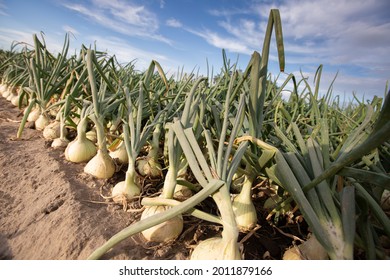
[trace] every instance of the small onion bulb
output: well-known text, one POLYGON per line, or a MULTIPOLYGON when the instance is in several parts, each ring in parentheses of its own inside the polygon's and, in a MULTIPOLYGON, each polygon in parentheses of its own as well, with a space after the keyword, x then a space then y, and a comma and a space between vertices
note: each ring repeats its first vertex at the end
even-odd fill
POLYGON ((119 163, 128 163, 129 159, 128 156, 124 142, 121 142, 117 148, 113 152, 112 150, 109 154, 113 159, 117 159, 119 163))
POLYGON ((52 140, 56 139, 56 138, 60 137, 61 131, 60 121, 54 121, 45 127, 43 131, 43 136, 45 139, 52 140))
POLYGON ((114 162, 107 152, 102 152, 102 150, 98 150, 96 155, 90 160, 84 168, 84 172, 93 176, 100 179, 106 179, 111 178, 114 174, 116 170, 114 162))
POLYGON ((141 193, 141 189, 140 185, 136 182, 136 180, 134 172, 128 171, 127 170, 125 181, 122 181, 116 184, 112 190, 112 197, 114 202, 119 203, 123 203, 130 200, 141 193))
MULTIPOLYGON (((40 115, 40 111, 39 107, 36 107, 32 110, 31 110, 27 118, 27 121, 30 122, 34 122, 38 119, 40 115)), ((27 108, 26 109, 27 111, 27 108)))
POLYGON ((85 138, 78 137, 67 145, 67 147, 65 150, 65 158, 69 161, 76 163, 79 163, 89 161, 97 152, 96 146, 89 140, 85 138))
POLYGON ((48 124, 49 126, 50 120, 47 116, 46 116, 43 114, 42 114, 36 119, 35 124, 35 128, 38 130, 44 130, 44 129, 48 124))
POLYGON ((232 206, 236 221, 238 229, 242 232, 246 232, 252 230, 256 226, 257 222, 257 214, 256 209, 252 201, 251 194, 251 190, 253 179, 245 174, 245 179, 243 183, 241 192, 236 196, 233 200, 232 206))
POLYGON ((86 133, 86 138, 90 140, 91 142, 96 143, 97 143, 97 136, 96 131, 97 130, 93 129, 87 132, 86 133))
POLYGON ((52 148, 57 149, 66 148, 69 143, 69 140, 65 138, 59 138, 61 137, 54 139, 51 145, 52 148))
POLYGON ((183 185, 177 184, 174 191, 173 198, 180 201, 184 201, 192 196, 192 190, 187 187, 183 185))
POLYGON ((241 255, 239 249, 238 242, 232 241, 227 242, 222 238, 218 237, 214 237, 202 241, 197 245, 191 254, 190 260, 241 260, 241 255))
POLYGON ((137 169, 142 176, 147 176, 153 178, 163 177, 162 176, 162 168, 161 164, 157 161, 156 161, 154 157, 144 157, 146 158, 139 159, 137 162, 137 169))
POLYGON ((386 189, 385 189, 382 194, 381 198, 380 203, 381 206, 384 211, 389 211, 390 209, 390 191, 386 189))
MULTIPOLYGON (((178 216, 143 231, 142 230, 142 234, 147 241, 156 242, 165 242, 176 239, 181 233, 183 229, 183 219, 181 215, 178 216)), ((147 206, 143 212, 141 216, 141 220, 145 219, 156 214, 164 212, 168 206, 147 206)))

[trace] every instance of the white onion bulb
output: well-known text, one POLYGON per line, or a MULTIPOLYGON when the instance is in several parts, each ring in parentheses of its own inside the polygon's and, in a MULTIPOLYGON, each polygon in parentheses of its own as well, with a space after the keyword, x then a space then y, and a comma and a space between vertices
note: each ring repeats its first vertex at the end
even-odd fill
POLYGON ((94 157, 94 156, 97 152, 96 146, 89 140, 85 138, 77 137, 74 141, 70 142, 65 150, 65 158, 69 161, 76 163, 79 163, 88 161, 94 157))
POLYGON ((60 133, 61 133, 60 129, 61 129, 59 121, 54 121, 46 126, 43 131, 43 136, 44 138, 49 140, 53 140, 56 138, 60 137, 60 133))
POLYGON ((49 126, 50 120, 46 115, 42 114, 41 114, 35 122, 35 128, 38 130, 44 130, 44 129, 48 124, 49 126))
POLYGON ((57 138, 55 139, 54 139, 51 145, 51 147, 55 149, 66 148, 69 143, 69 140, 65 138, 57 138))
MULTIPOLYGON (((176 239, 181 233, 183 229, 183 219, 181 215, 180 215, 173 218, 162 223, 152 227, 146 230, 142 231, 142 235, 144 236, 147 241, 156 242, 165 242, 176 239)), ((142 220, 155 214, 161 213, 165 211, 168 206, 147 206, 143 212, 141 216, 141 220, 142 220)))
POLYGON ((191 254, 190 260, 241 260, 241 255, 239 249, 238 242, 232 241, 226 242, 223 238, 217 237, 213 237, 200 242, 195 248, 191 254))
POLYGON ((128 159, 129 160, 125 145, 123 141, 119 144, 119 146, 115 150, 110 152, 109 154, 113 159, 117 159, 119 163, 128 163, 128 159))
POLYGON ((137 162, 137 169, 142 176, 147 176, 153 178, 162 177, 162 168, 161 164, 157 161, 156 161, 154 157, 144 157, 146 158, 139 159, 137 162))
POLYGON ((100 179, 106 179, 111 178, 114 174, 116 170, 114 162, 107 152, 103 152, 100 150, 98 150, 96 155, 90 160, 84 168, 84 172, 93 176, 100 179))

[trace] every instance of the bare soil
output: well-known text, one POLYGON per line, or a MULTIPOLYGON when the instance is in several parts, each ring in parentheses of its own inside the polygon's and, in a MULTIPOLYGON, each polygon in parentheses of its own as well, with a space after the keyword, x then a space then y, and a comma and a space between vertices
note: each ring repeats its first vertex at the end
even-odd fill
MULTIPOLYGON (((21 117, 20 110, 0 96, 0 259, 53 260, 73 260, 84 259, 116 233, 139 219, 141 206, 139 202, 132 203, 125 212, 122 205, 112 204, 109 199, 104 199, 100 194, 108 193, 117 181, 123 180, 125 167, 109 180, 98 180, 82 172, 85 164, 74 164, 65 160, 62 151, 52 149, 49 144, 42 136, 42 132, 26 127, 21 139, 15 139, 21 117)), ((139 234, 125 240, 104 255, 102 259, 188 259, 191 250, 198 241, 210 236, 219 234, 221 228, 189 216, 185 216, 184 231, 176 241, 164 244, 147 243, 139 234)), ((261 204, 264 200, 259 189, 257 202, 260 228, 250 234, 242 234, 239 239, 243 241, 242 252, 245 259, 280 259, 285 249, 292 244, 294 236, 304 237, 297 226, 292 224, 277 228, 264 220, 267 213, 262 212, 261 204)), ((150 192, 162 182, 146 182, 150 192)), ((207 208, 210 202, 206 201, 203 206, 207 208)))

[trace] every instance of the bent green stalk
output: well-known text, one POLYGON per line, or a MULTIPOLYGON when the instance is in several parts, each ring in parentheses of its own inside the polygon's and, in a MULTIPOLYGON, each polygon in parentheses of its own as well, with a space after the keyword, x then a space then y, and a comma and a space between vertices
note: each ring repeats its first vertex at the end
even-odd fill
POLYGON ((87 259, 94 260, 98 259, 101 257, 109 250, 117 244, 127 238, 142 231, 159 224, 164 222, 188 211, 197 205, 224 185, 224 182, 219 180, 214 179, 195 195, 183 202, 178 205, 168 209, 164 212, 149 217, 143 220, 137 222, 122 230, 113 236, 105 243, 91 254, 87 259))

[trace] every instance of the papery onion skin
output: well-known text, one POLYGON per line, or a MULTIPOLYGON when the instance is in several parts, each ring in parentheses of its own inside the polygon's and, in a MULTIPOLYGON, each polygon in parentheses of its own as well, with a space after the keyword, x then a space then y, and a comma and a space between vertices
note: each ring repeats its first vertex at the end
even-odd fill
POLYGON ((50 121, 50 119, 46 116, 43 114, 42 114, 36 119, 35 124, 35 128, 38 130, 42 130, 40 131, 44 130, 45 127, 49 125, 50 121))
POLYGON ((126 200, 128 201, 137 196, 141 193, 140 187, 138 186, 134 186, 128 190, 126 188, 126 181, 121 181, 116 184, 112 190, 112 198, 114 202, 119 203, 123 203, 125 199, 126 200))
POLYGON ((162 167, 160 163, 156 161, 155 160, 154 158, 150 158, 146 157, 145 159, 141 159, 137 161, 137 169, 142 176, 147 176, 153 178, 163 177, 162 176, 162 167))
POLYGON ((117 159, 119 163, 126 164, 129 162, 128 154, 127 153, 124 143, 122 142, 118 147, 116 150, 112 151, 109 153, 110 155, 113 159, 117 159))
MULTIPOLYGON (((177 238, 181 233, 183 229, 183 219, 181 215, 175 217, 162 223, 152 227, 146 230, 142 231, 142 235, 144 236, 147 241, 154 242, 165 242, 173 240, 177 238)), ((141 216, 141 220, 151 216, 165 211, 168 206, 147 206, 141 216)))
POLYGON ((94 157, 96 155, 97 151, 96 146, 90 140, 86 139, 82 140, 78 138, 75 138, 77 139, 69 143, 65 151, 65 158, 69 161, 76 163, 79 163, 88 161, 94 157))
POLYGON ((225 241, 219 237, 213 237, 208 239, 201 241, 195 248, 191 254, 190 260, 241 260, 241 256, 238 244, 233 244, 225 241))
POLYGON ((90 160, 84 168, 84 172, 93 176, 100 179, 106 179, 111 178, 114 174, 116 170, 115 165, 112 158, 110 157, 108 153, 103 152, 100 150, 98 150, 96 155, 90 160))
POLYGON ((69 142, 70 141, 65 138, 58 138, 54 139, 51 145, 51 147, 55 149, 66 148, 69 143, 69 142))
POLYGON ((60 132, 61 128, 60 123, 61 122, 55 121, 47 125, 43 130, 43 136, 44 138, 49 140, 53 140, 60 137, 61 131, 60 132))

